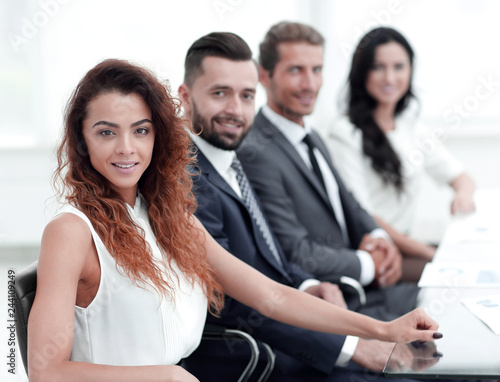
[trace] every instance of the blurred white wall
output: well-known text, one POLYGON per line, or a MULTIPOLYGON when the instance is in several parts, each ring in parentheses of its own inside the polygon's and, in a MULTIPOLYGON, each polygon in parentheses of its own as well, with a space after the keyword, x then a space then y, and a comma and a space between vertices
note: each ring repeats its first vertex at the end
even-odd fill
MULTIPOLYGON (((38 246, 43 228, 52 213, 50 177, 54 168, 53 151, 61 129, 63 108, 73 88, 86 71, 102 59, 110 57, 125 58, 152 68, 161 78, 170 80, 172 89, 176 90, 182 80, 184 55, 191 43, 204 34, 213 31, 232 31, 243 37, 257 55, 258 44, 271 24, 283 20, 297 20, 315 25, 327 38, 323 88, 315 113, 311 118, 318 129, 324 131, 339 110, 338 106, 350 63, 350 55, 360 36, 373 27, 381 24, 395 26, 409 39, 416 53, 415 86, 420 100, 422 121, 446 132, 445 144, 464 162, 476 179, 479 187, 500 187, 499 171, 494 166, 500 155, 495 149, 500 142, 498 105, 500 84, 500 61, 495 39, 500 33, 500 27, 494 18, 500 13, 500 3, 492 0, 442 0, 438 2, 430 0, 357 0, 251 0, 130 1, 90 0, 26 0, 19 2, 0 0, 0 116, 0 164, 0 248, 15 246, 38 246), (485 82, 490 82, 489 90, 481 100, 477 96, 477 87, 485 82)), ((421 212, 423 220, 444 227, 448 206, 443 203, 450 195, 444 190, 434 190, 431 183, 421 212)), ((258 105, 265 102, 265 93, 261 90, 256 100, 258 105)))

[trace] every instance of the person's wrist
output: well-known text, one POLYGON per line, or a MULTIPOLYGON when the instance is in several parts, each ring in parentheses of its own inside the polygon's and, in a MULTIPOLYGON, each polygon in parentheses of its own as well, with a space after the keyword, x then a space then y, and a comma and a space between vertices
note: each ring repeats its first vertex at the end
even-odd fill
POLYGON ((391 334, 390 326, 390 322, 378 321, 379 325, 377 327, 375 335, 378 337, 374 337, 382 341, 392 342, 392 339, 390 338, 391 334))

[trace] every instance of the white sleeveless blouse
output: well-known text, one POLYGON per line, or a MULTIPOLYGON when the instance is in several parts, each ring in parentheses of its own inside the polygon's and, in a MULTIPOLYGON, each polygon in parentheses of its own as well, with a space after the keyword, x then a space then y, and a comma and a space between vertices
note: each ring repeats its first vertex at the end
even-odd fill
MULTIPOLYGON (((89 220, 82 212, 71 206, 65 206, 59 213, 73 213, 85 221, 89 227, 98 253, 101 271, 100 283, 95 299, 85 308, 75 306, 75 322, 73 347, 70 360, 109 365, 173 365, 189 355, 196 349, 200 342, 207 311, 207 300, 198 284, 193 289, 173 261, 172 266, 179 279, 172 275, 172 282, 176 285, 174 301, 166 297, 162 297, 148 285, 135 286, 125 274, 118 271, 120 268, 103 244, 89 220)), ((144 229, 146 240, 151 247, 154 257, 160 262, 162 258, 149 224, 144 200, 139 195, 133 209, 127 205, 129 213, 137 224, 144 229)))

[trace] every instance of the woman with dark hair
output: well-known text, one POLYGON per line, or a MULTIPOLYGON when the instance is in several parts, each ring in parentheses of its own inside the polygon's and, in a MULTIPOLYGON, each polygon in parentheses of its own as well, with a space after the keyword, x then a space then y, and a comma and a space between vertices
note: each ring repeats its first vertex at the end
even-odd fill
POLYGON ((432 259, 436 249, 412 239, 408 236, 415 214, 417 198, 422 186, 422 176, 426 172, 439 183, 449 184, 456 192, 450 209, 453 214, 468 213, 474 210, 473 194, 474 186, 472 179, 465 173, 463 168, 448 152, 431 132, 404 113, 414 98, 412 90, 412 80, 414 53, 406 39, 394 29, 383 27, 370 31, 362 38, 354 53, 348 81, 348 103, 347 115, 335 120, 328 132, 329 147, 341 176, 364 208, 375 217, 380 226, 386 230, 403 254, 428 260, 432 259))
POLYGON ((106 60, 88 72, 78 85, 67 107, 63 140, 57 152, 58 167, 55 173, 55 183, 66 204, 44 230, 38 266, 37 293, 29 319, 28 348, 30 381, 196 381, 194 377, 176 364, 198 347, 208 307, 215 314, 221 310, 224 292, 274 319, 310 329, 398 342, 438 339, 437 324, 421 310, 414 311, 395 321, 384 323, 340 308, 319 299, 272 281, 228 253, 214 241, 193 215, 196 205, 191 189, 192 183, 188 169, 193 162, 186 121, 178 117, 178 104, 163 85, 147 70, 119 60, 106 60))

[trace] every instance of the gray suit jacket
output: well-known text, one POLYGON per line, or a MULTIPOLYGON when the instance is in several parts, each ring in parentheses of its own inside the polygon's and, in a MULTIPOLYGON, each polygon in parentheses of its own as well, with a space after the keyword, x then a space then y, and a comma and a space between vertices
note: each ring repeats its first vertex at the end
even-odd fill
POLYGON ((322 280, 329 280, 343 274, 359 280, 361 269, 359 260, 355 253, 363 235, 378 227, 373 219, 360 206, 344 185, 333 165, 330 155, 318 134, 313 131, 312 138, 316 145, 326 159, 338 183, 340 197, 345 217, 350 243, 345 242, 326 193, 313 172, 307 167, 296 150, 282 133, 259 110, 251 131, 238 151, 238 156, 251 183, 259 197, 270 224, 288 259, 322 280))

